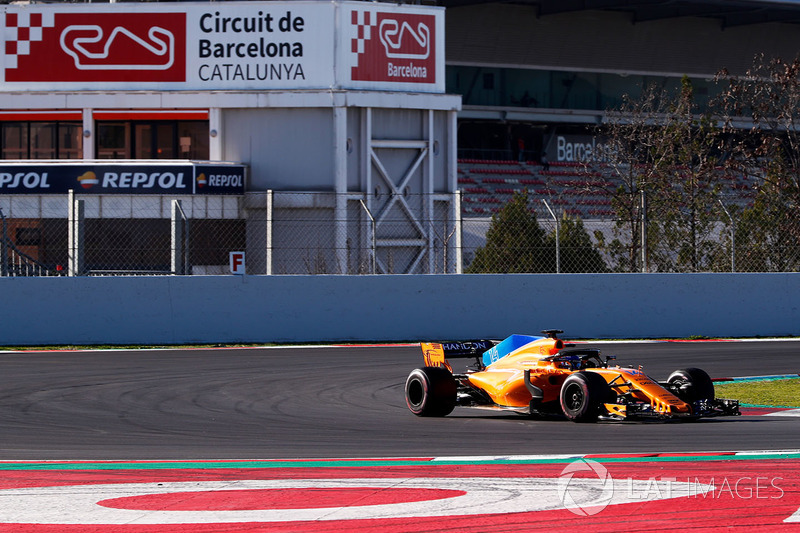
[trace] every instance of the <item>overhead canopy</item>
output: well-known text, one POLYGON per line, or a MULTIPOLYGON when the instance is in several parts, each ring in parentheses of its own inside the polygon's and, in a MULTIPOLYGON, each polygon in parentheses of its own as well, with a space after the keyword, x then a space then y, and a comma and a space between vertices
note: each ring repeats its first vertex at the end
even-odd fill
MULTIPOLYGON (((599 10, 629 13, 633 23, 664 19, 686 17, 702 17, 718 19, 723 27, 728 27, 775 22, 796 24, 800 22, 800 1, 796 0, 777 1, 773 0, 515 0, 510 3, 535 6, 540 17, 576 11, 599 10)), ((492 0, 439 0, 436 4, 451 8, 468 5, 492 3, 509 3, 492 0)))

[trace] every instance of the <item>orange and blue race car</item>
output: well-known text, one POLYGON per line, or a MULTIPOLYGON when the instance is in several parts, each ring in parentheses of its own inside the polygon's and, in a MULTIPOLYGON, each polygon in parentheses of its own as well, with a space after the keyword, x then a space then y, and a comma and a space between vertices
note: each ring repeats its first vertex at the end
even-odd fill
POLYGON ((575 422, 588 422, 600 420, 657 419, 676 419, 693 420, 703 417, 740 414, 738 400, 716 399, 712 380, 706 372, 697 368, 687 368, 674 371, 665 382, 659 382, 646 375, 641 368, 612 365, 613 357, 602 358, 598 349, 568 344, 558 337, 560 330, 543 330, 544 336, 512 335, 501 341, 480 340, 470 341, 421 343, 425 366, 412 371, 404 384, 407 407, 417 416, 446 416, 457 406, 505 410, 533 416, 563 416, 575 422), (454 373, 448 358, 474 358, 476 363, 463 373, 454 373))

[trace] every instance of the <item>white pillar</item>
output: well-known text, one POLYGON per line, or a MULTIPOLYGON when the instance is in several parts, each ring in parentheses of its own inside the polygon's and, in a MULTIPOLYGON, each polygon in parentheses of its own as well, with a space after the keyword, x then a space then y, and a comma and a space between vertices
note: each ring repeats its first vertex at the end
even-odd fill
POLYGON ((347 122, 347 107, 335 106, 333 110, 333 122, 334 134, 333 138, 334 178, 335 186, 334 237, 335 254, 338 273, 346 274, 348 269, 347 246, 347 122))
POLYGON ((223 156, 222 141, 222 133, 221 110, 218 108, 209 108, 209 159, 213 161, 220 161, 224 160, 223 156))
POLYGON ((82 111, 82 117, 83 125, 81 134, 82 136, 82 157, 87 160, 96 159, 95 144, 95 132, 93 116, 93 110, 90 108, 84 108, 82 111))

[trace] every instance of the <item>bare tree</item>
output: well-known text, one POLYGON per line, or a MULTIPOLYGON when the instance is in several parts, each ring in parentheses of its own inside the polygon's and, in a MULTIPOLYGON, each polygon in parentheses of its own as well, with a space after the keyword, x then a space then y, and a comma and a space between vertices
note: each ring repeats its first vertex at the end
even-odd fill
POLYGON ((603 235, 596 231, 596 236, 601 246, 611 258, 617 271, 657 270, 662 271, 698 271, 708 268, 714 253, 714 212, 713 204, 718 188, 716 129, 710 118, 697 112, 691 81, 684 76, 679 93, 675 94, 653 85, 646 87, 638 99, 625 97, 621 108, 607 112, 607 120, 599 129, 607 148, 603 158, 615 186, 609 191, 617 218, 612 241, 606 243, 603 235), (641 246, 647 246, 643 255, 641 246))
POLYGON ((624 94, 622 106, 607 112, 604 124, 598 127, 598 134, 604 138, 604 152, 600 156, 614 179, 611 187, 604 191, 610 196, 616 218, 613 239, 607 243, 602 233, 596 232, 595 236, 601 247, 611 257, 614 270, 634 272, 641 270, 642 195, 655 199, 650 208, 658 210, 658 196, 650 193, 662 189, 660 169, 664 166, 664 158, 667 154, 665 138, 660 132, 668 111, 668 93, 654 84, 644 88, 640 97, 635 99, 624 94))
POLYGON ((737 252, 749 270, 770 271, 790 271, 800 269, 800 57, 789 61, 757 55, 752 66, 742 77, 736 77, 723 70, 717 78, 728 85, 719 98, 724 120, 724 129, 731 139, 731 154, 726 163, 728 168, 756 183, 756 195, 753 205, 743 212, 736 230, 737 252))
POLYGON ((659 192, 662 209, 657 219, 652 220, 649 230, 657 235, 657 244, 664 244, 651 254, 660 261, 659 269, 684 272, 710 271, 718 247, 717 224, 719 207, 717 199, 721 188, 722 175, 718 168, 721 154, 718 148, 718 139, 720 132, 711 116, 697 111, 692 84, 688 77, 684 76, 681 82, 681 91, 672 104, 662 132, 665 151, 660 160, 662 165, 658 170, 661 188, 659 192))

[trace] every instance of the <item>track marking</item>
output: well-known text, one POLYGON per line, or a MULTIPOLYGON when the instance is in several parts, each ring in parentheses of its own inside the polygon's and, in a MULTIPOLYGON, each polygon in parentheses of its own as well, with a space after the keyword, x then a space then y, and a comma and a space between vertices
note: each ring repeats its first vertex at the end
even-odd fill
MULTIPOLYGON (((114 525, 137 524, 146 525, 177 524, 247 523, 384 519, 483 515, 488 512, 502 514, 568 509, 555 486, 557 478, 514 478, 482 477, 478 478, 421 478, 387 479, 365 478, 301 480, 293 479, 144 483, 129 483, 38 487, 0 491, 1 523, 69 525, 98 524, 114 525), (175 511, 120 508, 128 497, 133 504, 142 496, 221 491, 276 489, 292 490, 310 488, 372 488, 376 490, 394 488, 463 491, 461 495, 443 499, 376 505, 286 509, 175 511), (114 507, 105 506, 103 502, 113 500, 114 507)), ((713 489, 712 485, 693 483, 661 482, 662 486, 652 480, 613 480, 613 496, 603 505, 616 505, 678 498, 705 493, 713 489)), ((570 479, 570 491, 574 499, 590 499, 603 488, 600 479, 570 479)))
POLYGON ((762 416, 785 417, 800 417, 800 409, 787 409, 789 410, 777 411, 779 412, 768 413, 762 416))

